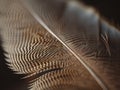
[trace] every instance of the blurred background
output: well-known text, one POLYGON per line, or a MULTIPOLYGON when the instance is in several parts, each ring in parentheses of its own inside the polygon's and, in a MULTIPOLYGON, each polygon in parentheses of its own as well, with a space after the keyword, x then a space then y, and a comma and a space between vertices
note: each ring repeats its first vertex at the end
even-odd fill
MULTIPOLYGON (((0 90, 28 90, 27 89, 26 85, 27 87, 26 81, 19 79, 24 76, 22 75, 16 75, 12 73, 14 72, 9 69, 8 68, 6 65, 5 56, 4 58, 3 52, 4 52, 1 46, 1 41, 0 44, 0 90), (18 88, 19 86, 19 89, 18 88)), ((100 15, 108 21, 112 23, 116 26, 120 26, 120 4, 119 0, 79 0, 86 4, 95 8, 100 14, 100 15)))

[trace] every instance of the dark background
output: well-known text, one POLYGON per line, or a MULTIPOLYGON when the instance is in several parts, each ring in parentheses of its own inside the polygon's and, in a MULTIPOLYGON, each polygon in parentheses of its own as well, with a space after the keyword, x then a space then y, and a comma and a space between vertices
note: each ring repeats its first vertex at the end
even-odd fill
POLYGON ((120 25, 120 0, 79 0, 86 4, 90 6, 95 7, 96 11, 97 9, 98 11, 101 16, 115 25, 120 25))
MULTIPOLYGON (((9 69, 8 68, 6 65, 5 58, 3 54, 3 50, 1 46, 0 47, 0 90, 24 90, 28 89, 26 87, 27 85, 25 81, 20 79, 23 75, 17 75, 13 74, 13 73, 14 72, 9 69)), ((119 26, 120 24, 120 4, 119 0, 81 0, 88 5, 95 7, 95 9, 99 11, 100 15, 106 19, 107 20, 113 23, 115 24, 113 25, 119 26)), ((2 43, 1 41, 0 44, 2 43)))

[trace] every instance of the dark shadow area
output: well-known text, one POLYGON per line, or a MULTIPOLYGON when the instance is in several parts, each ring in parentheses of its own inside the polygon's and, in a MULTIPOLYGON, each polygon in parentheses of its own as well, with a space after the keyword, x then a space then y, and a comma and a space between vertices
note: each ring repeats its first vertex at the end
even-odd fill
POLYGON ((6 57, 4 55, 5 52, 4 52, 2 47, 1 46, 2 42, 0 40, 0 90, 27 90, 27 82, 26 84, 25 80, 20 79, 24 76, 22 75, 18 75, 14 74, 14 72, 8 68, 7 63, 5 60, 6 57))

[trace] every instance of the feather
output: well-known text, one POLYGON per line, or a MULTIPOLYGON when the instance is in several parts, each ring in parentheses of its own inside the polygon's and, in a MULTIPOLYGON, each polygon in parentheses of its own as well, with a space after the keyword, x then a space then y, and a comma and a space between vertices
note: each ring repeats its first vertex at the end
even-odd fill
POLYGON ((120 41, 119 43, 120 37, 120 31, 116 28, 113 26, 109 24, 104 20, 96 13, 94 9, 87 7, 76 0, 25 0, 27 1, 23 1, 25 5, 31 13, 41 25, 55 37, 76 57, 86 68, 97 81, 101 86, 104 89, 106 89, 105 85, 106 86, 110 89, 119 89, 120 75, 120 69, 119 71, 120 65, 120 41), (104 82, 106 83, 104 84, 100 84, 104 82))
POLYGON ((120 51, 119 44, 120 33, 117 29, 112 26, 110 26, 107 22, 103 20, 95 13, 93 9, 85 7, 84 5, 80 3, 75 0, 30 0, 22 1, 10 0, 0 0, 0 10, 2 14, 0 21, 0 25, 1 29, 0 33, 2 37, 4 50, 8 53, 5 55, 9 58, 5 60, 9 61, 9 67, 17 73, 20 74, 27 74, 25 78, 29 81, 30 85, 30 89, 35 90, 69 90, 91 89, 93 90, 97 89, 98 90, 105 89, 103 90, 110 89, 119 89, 120 74, 119 71, 120 63, 119 59, 120 57, 119 53, 120 51))
POLYGON ((12 0, 0 0, 0 13, 1 11, 2 15, 0 18, 0 26, 1 28, 0 32, 2 39, 3 43, 2 45, 7 54, 5 54, 7 58, 6 60, 9 64, 8 63, 9 68, 16 72, 15 74, 23 74, 27 75, 23 78, 28 81, 29 87, 29 89, 34 90, 54 90, 69 89, 73 90, 86 89, 96 89, 101 90, 101 88, 98 84, 90 74, 84 67, 81 63, 79 63, 77 59, 55 38, 40 25, 27 10, 20 1, 12 0))

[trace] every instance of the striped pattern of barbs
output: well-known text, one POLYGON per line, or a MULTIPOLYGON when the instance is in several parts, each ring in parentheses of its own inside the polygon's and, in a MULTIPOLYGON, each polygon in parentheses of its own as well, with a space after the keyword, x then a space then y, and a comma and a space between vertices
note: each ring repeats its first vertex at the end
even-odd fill
POLYGON ((90 89, 97 88, 97 90, 101 89, 100 87, 94 79, 90 74, 78 60, 69 52, 66 49, 62 44, 49 33, 39 24, 35 21, 35 20, 22 5, 21 2, 14 0, 0 0, 0 30, 1 38, 3 43, 2 45, 6 53, 5 52, 7 62, 9 67, 18 74, 28 74, 25 78, 29 81, 31 90, 59 90, 60 88, 65 89, 70 89, 75 90, 75 88, 78 90, 82 88, 85 89, 90 89))
MULTIPOLYGON (((6 11, 4 16, 1 17, 1 25, 4 25, 2 26, 1 26, 3 30, 1 30, 4 40, 3 42, 5 51, 6 51, 11 54, 7 54, 8 59, 7 61, 11 64, 9 64, 13 70, 18 71, 20 71, 20 73, 29 73, 34 72, 39 68, 46 67, 41 65, 44 65, 45 63, 50 64, 47 66, 51 66, 55 64, 57 66, 62 66, 63 62, 62 60, 66 58, 64 57, 67 57, 66 52, 65 50, 61 49, 62 45, 54 38, 41 27, 43 26, 39 26, 35 21, 30 18, 33 18, 29 15, 25 14, 26 11, 21 8, 21 5, 16 2, 9 6, 8 4, 9 8, 5 8, 4 11, 6 11), (58 54, 61 61, 57 62, 58 58, 58 54), (54 60, 51 59, 55 58, 54 59, 54 60), (34 23, 36 24, 33 24, 34 23), (10 59, 12 60, 9 60, 10 59), (29 68, 26 68, 27 67, 29 68)), ((67 58, 66 59, 67 62, 67 58)))

